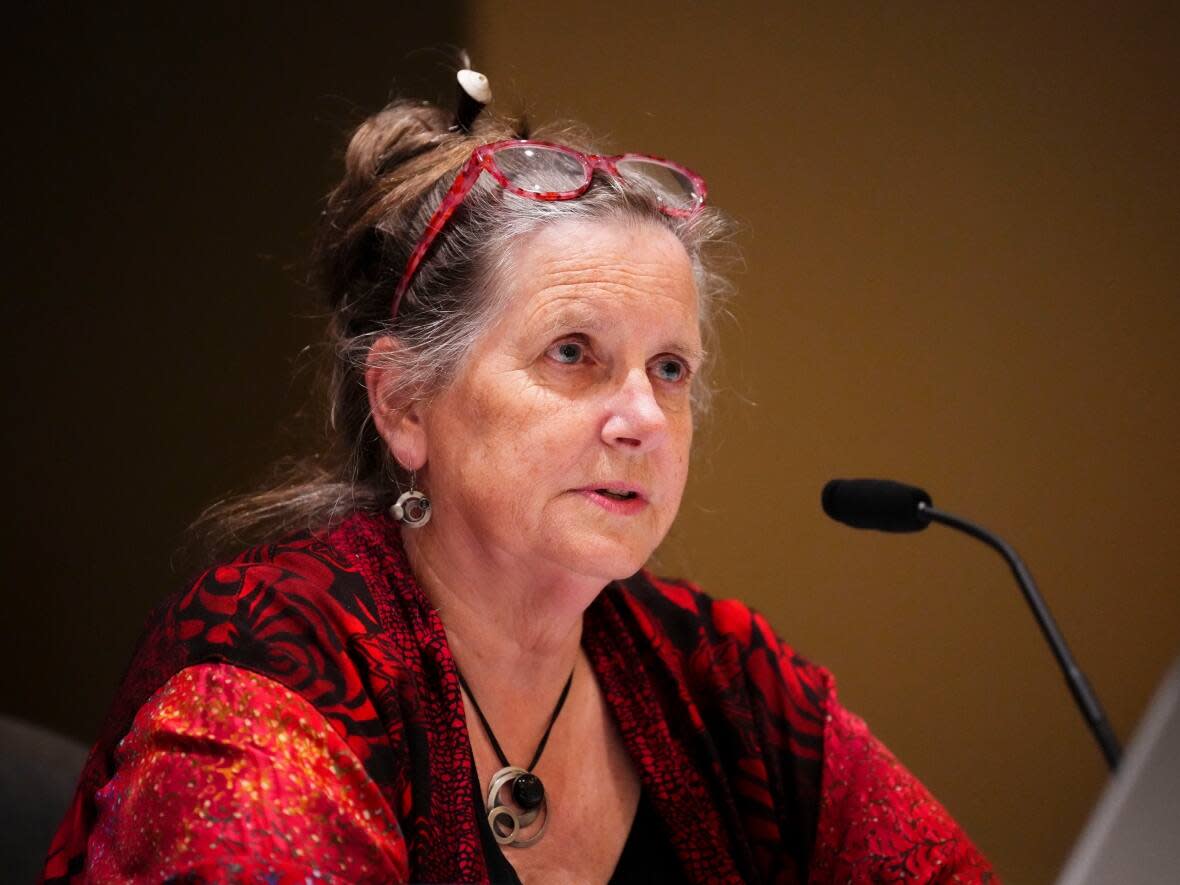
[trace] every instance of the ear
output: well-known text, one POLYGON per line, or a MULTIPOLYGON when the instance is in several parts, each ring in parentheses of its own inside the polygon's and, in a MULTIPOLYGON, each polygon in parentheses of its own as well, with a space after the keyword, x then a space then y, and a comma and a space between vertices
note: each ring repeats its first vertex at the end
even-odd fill
POLYGON ((413 397, 413 392, 402 389, 402 371, 392 365, 389 358, 400 346, 394 337, 386 336, 375 341, 368 354, 365 378, 370 408, 375 427, 393 456, 405 470, 418 471, 426 464, 428 456, 427 436, 424 418, 425 404, 413 397))

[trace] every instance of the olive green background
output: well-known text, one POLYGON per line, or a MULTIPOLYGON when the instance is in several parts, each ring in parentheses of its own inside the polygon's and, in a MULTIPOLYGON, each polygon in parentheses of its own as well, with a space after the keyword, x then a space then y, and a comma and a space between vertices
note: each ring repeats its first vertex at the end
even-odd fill
POLYGON ((445 44, 467 45, 492 82, 499 110, 584 120, 613 148, 671 155, 707 176, 713 201, 738 221, 735 299, 723 328, 722 393, 698 443, 696 468, 679 522, 658 556, 659 567, 760 607, 795 648, 837 673, 842 696, 951 809, 1011 883, 1051 881, 1105 781, 1103 763, 1004 564, 982 545, 938 527, 913 537, 858 533, 825 520, 818 490, 830 476, 886 476, 924 484, 938 504, 998 530, 1021 551, 1124 740, 1180 646, 1178 420, 1174 393, 1180 368, 1178 14, 1166 4, 800 4, 635 2, 582 8, 513 0, 491 4, 353 5, 338 13, 270 4, 177 17, 52 10, 20 13, 6 142, 6 457, 9 499, 3 525, 8 596, 0 709, 91 739, 150 604, 186 577, 177 548, 185 523, 218 494, 253 484, 273 459, 299 443, 291 416, 305 401, 310 357, 299 353, 318 333, 300 265, 344 128, 391 93, 449 97, 445 44))

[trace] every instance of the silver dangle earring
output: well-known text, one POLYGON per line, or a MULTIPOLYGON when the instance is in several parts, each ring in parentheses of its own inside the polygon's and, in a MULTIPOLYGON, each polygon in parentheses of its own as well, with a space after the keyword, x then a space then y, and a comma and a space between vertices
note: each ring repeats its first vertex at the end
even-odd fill
POLYGON ((389 509, 391 516, 396 520, 410 528, 420 528, 429 522, 431 515, 431 503, 428 497, 422 492, 415 489, 416 472, 411 474, 410 489, 400 495, 396 502, 389 509))

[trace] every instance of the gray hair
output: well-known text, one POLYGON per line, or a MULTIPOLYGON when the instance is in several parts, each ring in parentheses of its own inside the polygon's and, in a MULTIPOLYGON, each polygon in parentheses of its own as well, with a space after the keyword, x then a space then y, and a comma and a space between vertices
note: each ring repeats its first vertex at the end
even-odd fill
MULTIPOLYGON (((374 428, 364 378, 375 342, 391 335, 399 346, 383 351, 373 364, 398 369, 399 399, 427 399, 446 387, 503 307, 502 289, 517 246, 544 226, 567 221, 660 225, 675 234, 693 265, 707 355, 714 352, 716 319, 729 288, 716 266, 725 252, 731 225, 718 211, 707 207, 690 218, 671 217, 659 211, 653 192, 637 181, 622 182, 597 173, 585 195, 569 201, 536 201, 507 194, 485 175, 447 222, 404 294, 396 319, 391 316, 392 300, 403 270, 429 220, 474 148, 492 141, 531 135, 494 117, 478 120, 471 134, 449 132, 447 114, 428 104, 397 101, 362 123, 354 133, 345 154, 345 177, 328 197, 315 253, 317 283, 329 306, 327 394, 327 441, 323 452, 284 464, 271 487, 214 504, 195 524, 217 551, 295 531, 325 529, 354 509, 388 507, 407 478, 374 428)), ((706 360, 693 382, 694 416, 706 413, 711 396, 706 360)), ((581 133, 568 127, 542 136, 593 154, 581 133)))

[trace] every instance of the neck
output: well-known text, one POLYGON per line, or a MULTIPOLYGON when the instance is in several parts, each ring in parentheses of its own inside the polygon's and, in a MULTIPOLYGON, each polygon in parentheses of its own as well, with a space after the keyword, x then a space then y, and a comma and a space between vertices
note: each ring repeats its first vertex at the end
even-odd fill
POLYGON ((426 596, 437 609, 446 630, 451 653, 493 724, 503 715, 523 709, 548 713, 579 657, 583 613, 602 588, 602 579, 563 573, 553 569, 522 566, 518 560, 470 543, 448 543, 428 526, 418 530, 403 529, 402 536, 409 562, 426 596))

